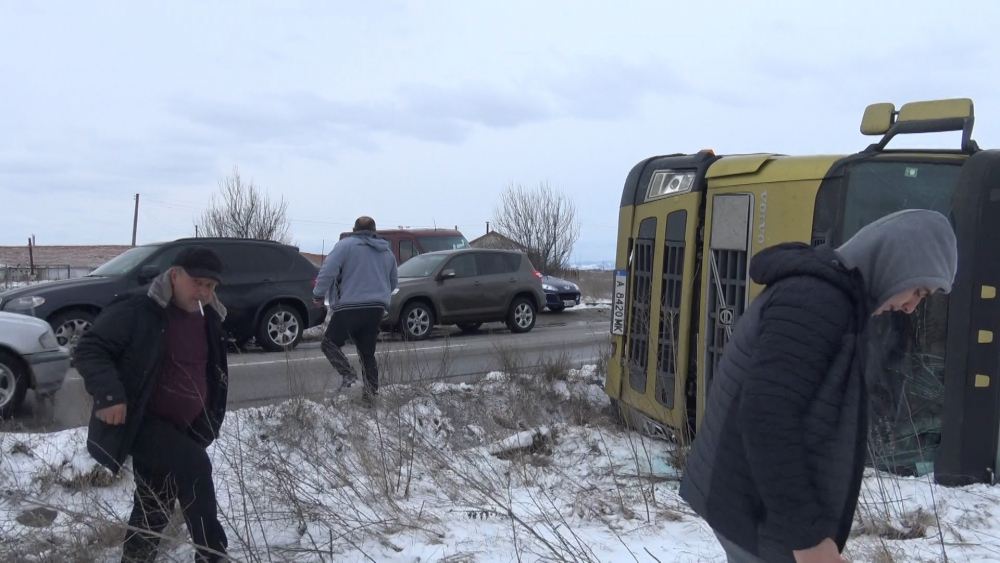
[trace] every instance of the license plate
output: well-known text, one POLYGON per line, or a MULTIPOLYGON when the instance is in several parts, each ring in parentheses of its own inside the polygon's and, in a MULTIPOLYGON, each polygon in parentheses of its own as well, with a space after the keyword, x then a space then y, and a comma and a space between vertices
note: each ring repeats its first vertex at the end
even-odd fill
POLYGON ((627 277, 627 270, 614 270, 613 304, 612 321, 611 333, 614 335, 623 335, 625 327, 626 301, 627 277))
POLYGON ((576 305, 576 301, 572 300, 564 300, 562 304, 566 307, 572 307, 576 305))

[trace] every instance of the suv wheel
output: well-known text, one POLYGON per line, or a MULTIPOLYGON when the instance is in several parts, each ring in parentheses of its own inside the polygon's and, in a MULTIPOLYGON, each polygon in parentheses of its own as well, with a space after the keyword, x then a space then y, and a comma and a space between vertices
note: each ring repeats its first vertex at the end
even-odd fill
POLYGON ((9 418, 20 405, 24 398, 27 390, 28 378, 23 366, 17 357, 5 352, 0 352, 0 418, 9 418))
POLYGON ((534 327, 536 316, 536 307, 532 301, 523 297, 518 297, 512 303, 508 313, 506 323, 512 332, 517 333, 524 333, 529 331, 534 327))
POLYGON ((301 315, 292 307, 278 304, 268 309, 262 317, 256 338, 257 344, 268 351, 275 352, 295 348, 301 340, 303 331, 303 323, 301 315))
POLYGON ((422 302, 415 302, 406 306, 403 311, 400 318, 400 328, 405 339, 414 341, 423 340, 428 338, 434 325, 434 316, 433 312, 428 305, 422 302))
POLYGON ((59 344, 68 348, 72 351, 75 347, 82 335, 90 329, 94 320, 94 315, 89 312, 78 309, 66 311, 52 317, 50 324, 53 328, 54 333, 59 344))

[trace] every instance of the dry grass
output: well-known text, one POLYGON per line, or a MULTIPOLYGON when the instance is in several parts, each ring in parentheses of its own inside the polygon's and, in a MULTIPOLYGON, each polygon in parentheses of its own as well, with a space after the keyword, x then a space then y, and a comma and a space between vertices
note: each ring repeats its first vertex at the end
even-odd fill
POLYGON ((571 281, 579 286, 584 299, 589 301, 600 300, 610 300, 613 292, 613 284, 614 276, 613 271, 589 270, 568 270, 559 275, 564 279, 571 281))

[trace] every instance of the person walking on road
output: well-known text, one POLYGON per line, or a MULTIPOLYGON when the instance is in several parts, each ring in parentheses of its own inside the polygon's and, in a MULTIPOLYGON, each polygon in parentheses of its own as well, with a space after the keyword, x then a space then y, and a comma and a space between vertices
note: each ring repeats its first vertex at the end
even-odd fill
POLYGON ((148 289, 122 295, 100 313, 89 331, 82 336, 75 350, 76 367, 94 403, 87 441, 88 451, 98 462, 117 474, 130 454, 136 486, 134 504, 124 542, 122 562, 152 562, 156 559, 160 538, 173 511, 175 502, 179 500, 199 563, 223 561, 228 541, 218 516, 211 461, 206 450, 218 435, 226 411, 228 378, 226 338, 222 326, 227 311, 214 295, 223 269, 219 257, 209 249, 198 247, 181 251, 168 271, 154 279, 148 289))
POLYGON ((397 287, 397 263, 387 241, 377 236, 375 222, 371 217, 362 216, 356 220, 352 234, 337 243, 323 262, 313 293, 314 301, 319 305, 328 300, 332 315, 322 345, 323 353, 343 379, 343 385, 348 386, 357 380, 357 374, 342 350, 348 338, 354 343, 360 356, 364 380, 362 395, 363 405, 373 406, 379 387, 379 378, 377 361, 375 356, 377 339, 383 317, 389 306, 391 294, 397 287))
POLYGON ((864 369, 868 319, 890 311, 911 314, 927 294, 950 292, 957 272, 957 241, 951 224, 941 213, 923 210, 904 210, 884 217, 865 227, 837 249, 788 242, 762 251, 750 261, 750 277, 765 288, 737 323, 713 377, 703 421, 691 448, 679 495, 711 526, 731 562, 841 563, 859 497, 867 451, 868 399, 864 369))

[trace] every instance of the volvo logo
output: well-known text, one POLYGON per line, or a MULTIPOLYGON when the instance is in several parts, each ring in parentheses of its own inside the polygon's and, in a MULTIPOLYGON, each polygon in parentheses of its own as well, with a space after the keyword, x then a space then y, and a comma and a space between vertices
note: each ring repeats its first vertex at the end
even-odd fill
POLYGON ((758 208, 758 220, 757 231, 758 229, 757 240, 758 244, 763 245, 766 239, 765 236, 766 232, 765 230, 767 206, 767 192, 766 190, 761 193, 761 202, 758 208))
POLYGON ((728 307, 724 307, 719 310, 718 319, 719 323, 724 326, 733 326, 735 319, 735 313, 734 309, 728 307))

